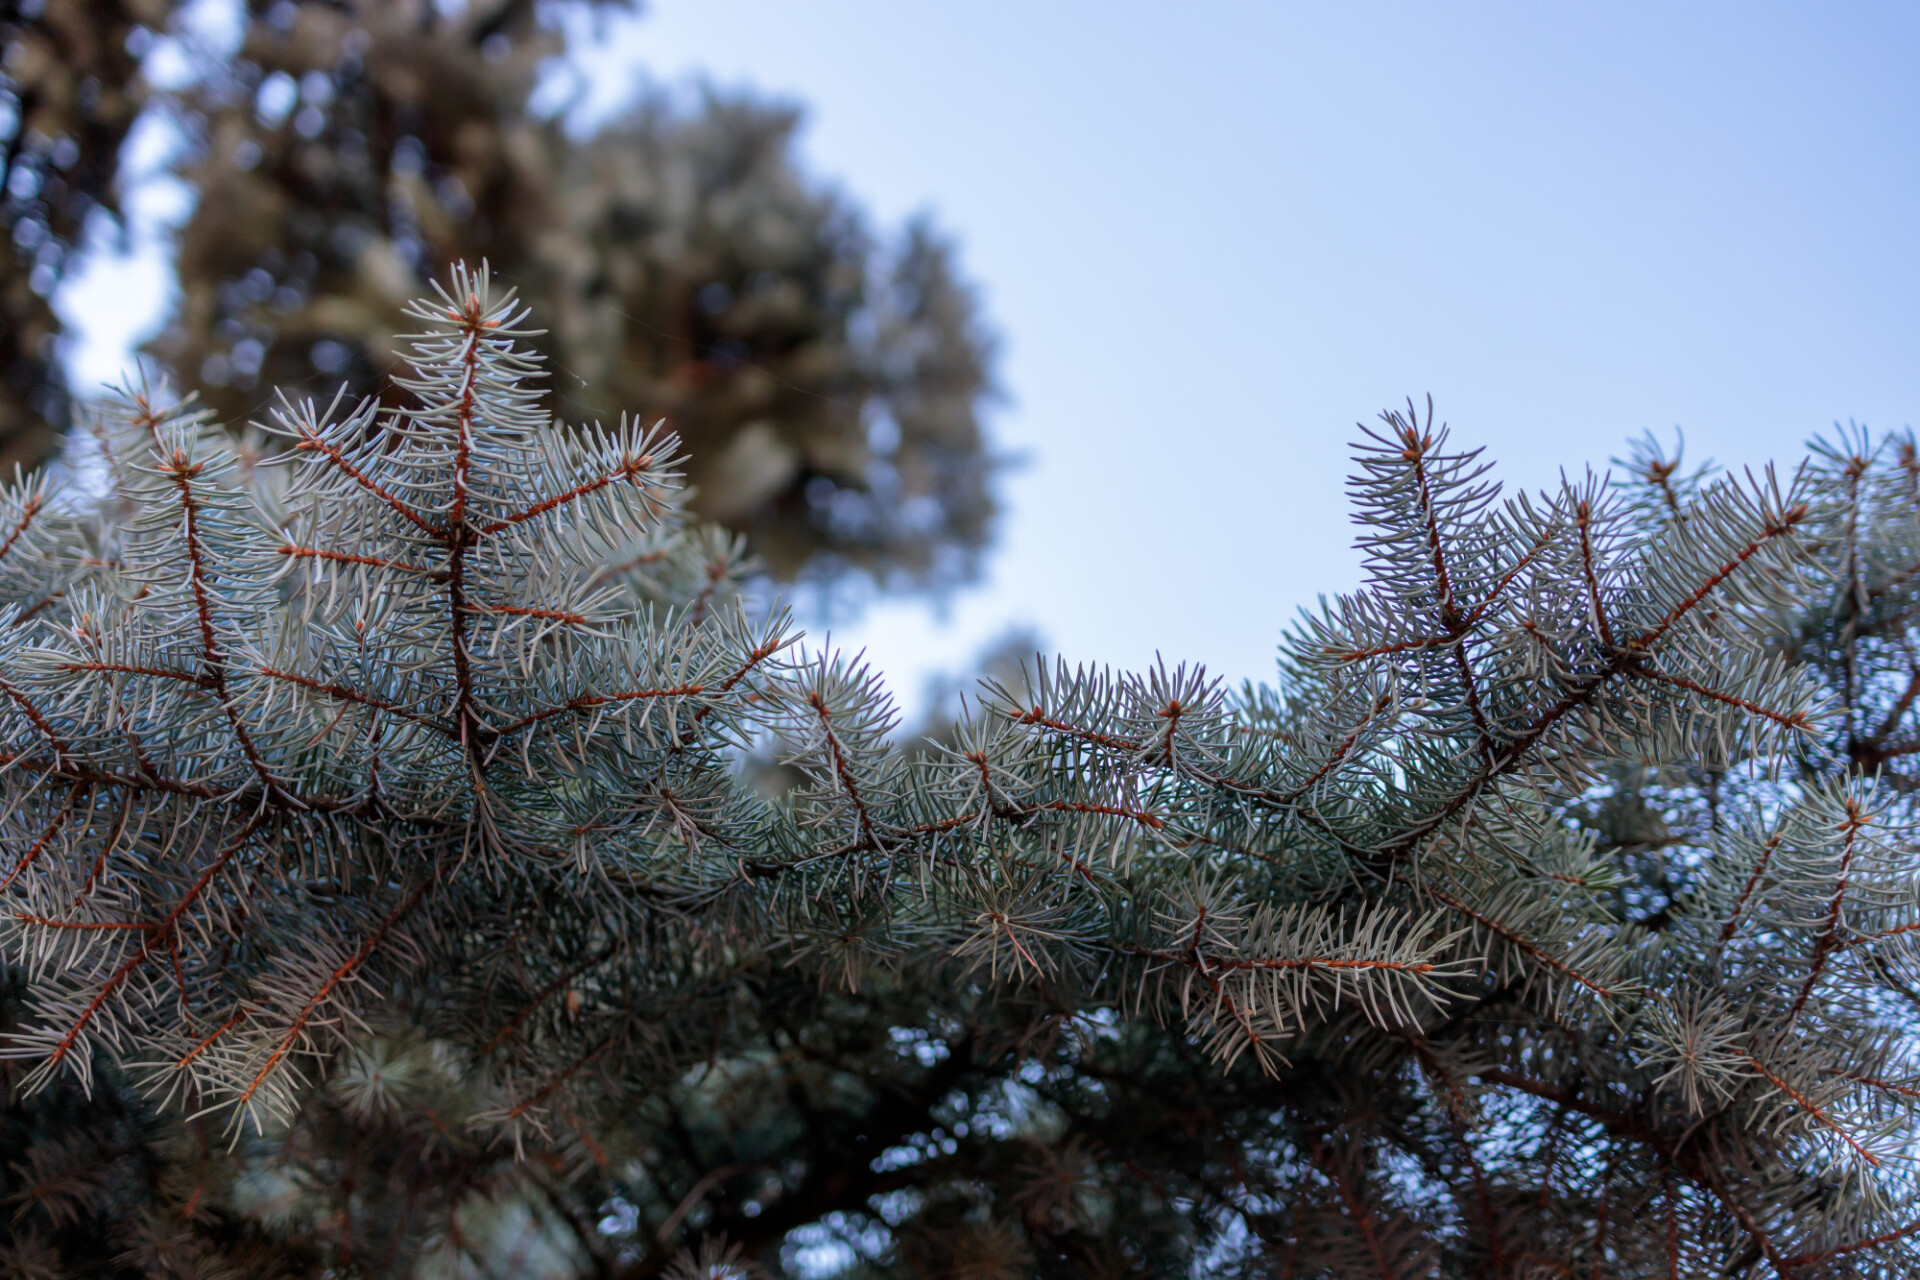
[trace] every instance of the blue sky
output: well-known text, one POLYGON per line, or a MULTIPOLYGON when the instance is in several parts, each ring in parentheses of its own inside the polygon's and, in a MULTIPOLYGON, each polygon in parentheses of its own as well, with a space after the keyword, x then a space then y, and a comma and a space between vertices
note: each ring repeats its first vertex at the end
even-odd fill
MULTIPOLYGON (((805 161, 890 222, 925 209, 954 237, 1004 343, 996 440, 1028 461, 1004 486, 1008 510, 986 581, 937 612, 919 603, 884 603, 834 638, 867 647, 910 701, 929 671, 956 665, 1008 623, 1033 624, 1067 657, 1137 667, 1162 652, 1233 676, 1268 677, 1279 631, 1300 606, 1357 580, 1342 487, 1355 420, 1429 391, 1459 440, 1486 445, 1510 483, 1537 486, 1620 451, 1629 436, 1684 427, 1691 453, 1738 463, 1796 459, 1804 437, 1846 417, 1888 429, 1920 419, 1920 76, 1920 8, 1889 5, 1320 5, 692 0, 655 0, 643 18, 608 22, 582 58, 587 111, 606 109, 643 82, 746 87, 806 104, 805 161)), ((85 357, 102 368, 113 346, 103 339, 85 357)))

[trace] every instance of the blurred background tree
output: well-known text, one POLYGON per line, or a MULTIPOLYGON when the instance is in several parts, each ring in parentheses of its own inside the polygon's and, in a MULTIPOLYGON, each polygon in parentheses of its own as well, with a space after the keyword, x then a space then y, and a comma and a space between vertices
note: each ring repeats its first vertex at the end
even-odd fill
POLYGON ((48 300, 71 263, 94 214, 116 215, 115 180, 121 149, 148 95, 138 73, 140 53, 173 8, 169 0, 13 0, 0 15, 0 138, 5 148, 0 197, 0 399, 0 472, 10 476, 15 465, 32 467, 48 457, 69 420, 69 394, 60 364, 61 325, 48 300))
MULTIPOLYGON (((249 0, 232 56, 211 60, 162 103, 186 138, 174 164, 196 197, 178 241, 179 302, 148 352, 234 425, 263 413, 271 387, 328 396, 343 380, 355 396, 381 393, 402 303, 457 260, 486 260, 533 305, 569 420, 664 417, 687 443, 697 513, 743 533, 776 578, 839 581, 854 567, 890 587, 946 587, 974 576, 990 529, 995 462, 978 417, 991 388, 991 343, 946 241, 924 221, 881 235, 855 204, 802 173, 794 155, 797 109, 709 91, 689 106, 646 92, 622 114, 578 138, 539 100, 546 72, 565 54, 564 19, 620 0, 548 6, 517 0, 439 6, 427 0, 249 0)), ((0 410, 0 460, 42 461, 65 422, 65 392, 54 353, 60 326, 45 302, 94 208, 113 213, 115 160, 143 101, 138 55, 173 11, 164 0, 145 3, 15 5, 6 64, 19 119, 9 148, 6 387, 0 410)))

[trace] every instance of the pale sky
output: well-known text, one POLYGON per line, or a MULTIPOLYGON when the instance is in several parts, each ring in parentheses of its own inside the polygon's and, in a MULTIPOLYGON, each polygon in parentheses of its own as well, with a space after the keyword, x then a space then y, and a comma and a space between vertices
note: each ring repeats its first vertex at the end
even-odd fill
MULTIPOLYGON (((646 82, 747 87, 806 105, 805 163, 891 224, 926 209, 954 239, 1002 342, 1005 401, 990 414, 997 445, 1028 460, 1003 486, 1007 511, 985 581, 936 614, 921 602, 886 603, 834 637, 869 650, 910 703, 931 671, 956 666, 1007 624, 1031 624, 1068 658, 1134 667, 1163 652, 1237 678, 1270 678, 1279 631, 1302 604, 1356 582, 1342 483, 1355 420, 1429 391, 1460 441, 1487 445, 1509 482, 1537 486, 1621 451, 1628 436, 1684 428, 1691 455, 1745 463, 1797 459, 1803 438, 1847 417, 1888 429, 1920 419, 1920 76, 1920 9, 1900 5, 1160 4, 980 0, 942 5, 861 0, 654 0, 643 18, 613 22, 582 61, 595 110, 646 82)), ((69 307, 102 320, 76 362, 85 373, 110 367, 128 298, 163 287, 150 258, 77 283, 69 307)))

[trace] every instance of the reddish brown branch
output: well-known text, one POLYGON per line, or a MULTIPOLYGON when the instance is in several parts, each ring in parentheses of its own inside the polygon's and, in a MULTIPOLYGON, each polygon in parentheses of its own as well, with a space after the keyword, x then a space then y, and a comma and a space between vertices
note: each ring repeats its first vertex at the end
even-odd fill
POLYGON ((278 554, 289 558, 314 559, 337 563, 355 564, 378 568, 388 568, 421 575, 437 580, 443 580, 446 571, 407 562, 350 553, 286 544, 278 549, 278 554))
POLYGON ((211 593, 207 583, 207 560, 199 525, 200 509, 191 487, 201 470, 201 465, 191 463, 183 451, 176 449, 166 464, 178 492, 182 510, 190 582, 202 644, 207 685, 217 697, 242 752, 269 794, 285 794, 252 739, 232 701, 226 682, 224 660, 216 635, 211 593))
POLYGON ((1846 802, 1848 817, 1843 829, 1843 848, 1835 888, 1821 933, 1817 938, 1808 973, 1787 1015, 1789 1025, 1797 1018, 1823 974, 1831 953, 1838 948, 1837 931, 1849 885, 1851 865, 1856 849, 1858 833, 1870 820, 1854 799, 1849 798, 1846 802))
POLYGON ((1796 504, 1780 514, 1778 519, 1767 523, 1759 536, 1750 540, 1701 584, 1673 607, 1652 627, 1629 642, 1628 648, 1644 651, 1656 644, 1676 625, 1744 564, 1774 539, 1788 534, 1806 519, 1809 507, 1804 502, 1796 504))
MULTIPOLYGON (((54 775, 70 781, 78 781, 97 785, 121 787, 141 792, 189 795, 204 799, 242 799, 246 793, 235 793, 210 786, 162 776, 138 776, 62 760, 42 760, 0 752, 0 765, 54 775)), ((325 802, 303 801, 311 807, 324 807, 325 802)))
POLYGON ((400 706, 350 688, 266 666, 258 666, 253 669, 261 675, 301 686, 339 700, 385 712, 444 733, 450 732, 446 726, 430 718, 410 711, 400 706))
POLYGON ((1348 664, 1369 659, 1442 646, 1454 642, 1460 634, 1480 622, 1518 577, 1552 542, 1551 531, 1537 535, 1533 545, 1494 583, 1484 598, 1461 618, 1461 628, 1437 635, 1422 636, 1411 640, 1392 642, 1366 649, 1325 649, 1326 654, 1341 663, 1348 664))
POLYGON ((0 692, 4 692, 22 711, 47 740, 54 751, 57 763, 63 761, 70 753, 70 748, 56 732, 50 723, 26 695, 11 682, 0 676, 0 692))
POLYGON ((1731 940, 1735 933, 1747 903, 1766 872, 1781 841, 1781 835, 1776 833, 1768 838, 1763 846, 1761 854, 1720 934, 1720 940, 1723 944, 1731 940))
POLYGON ((1315 1160, 1339 1197, 1358 1231, 1381 1280, 1397 1280, 1398 1271, 1377 1232, 1372 1214, 1340 1172, 1337 1158, 1330 1155, 1321 1141, 1316 1139, 1313 1148, 1315 1160))
POLYGON ((1892 1094, 1910 1100, 1920 1100, 1920 1089, 1917 1089, 1857 1073, 1837 1072, 1829 1072, 1838 1078, 1844 1079, 1892 1094))
POLYGON ((81 931, 142 931, 151 930, 157 926, 149 922, 125 922, 121 921, 101 922, 63 921, 24 912, 15 912, 13 918, 20 921, 48 928, 81 931))
POLYGON ((1126 739, 1087 730, 1063 721, 1047 717, 1041 707, 1035 706, 1029 711, 1017 713, 1011 718, 1017 723, 1043 727, 1092 745, 1135 754, 1142 749, 1139 743, 1126 739))
POLYGON ((177 1069, 183 1069, 208 1048, 220 1037, 244 1020, 246 1016, 246 1010, 242 1006, 230 1018, 201 1040, 174 1064, 177 1069))
POLYGON ((1465 621, 1469 626, 1478 624, 1529 564, 1533 562, 1551 543, 1553 530, 1544 530, 1536 536, 1533 546, 1502 575, 1489 590, 1486 596, 1467 614, 1465 621))
POLYGON ((0 544, 0 560, 4 559, 31 524, 43 506, 42 498, 37 493, 27 498, 23 506, 23 513, 21 518, 0 544))
POLYGON ((831 725, 831 710, 817 694, 809 694, 809 701, 816 713, 829 749, 836 777, 854 807, 861 837, 861 845, 878 850, 880 842, 869 811, 837 735, 831 725))
MULTIPOLYGON (((1783 1277, 1789 1274, 1790 1265, 1750 1213, 1713 1174, 1712 1170, 1668 1135, 1649 1128, 1634 1114, 1602 1107, 1561 1088, 1503 1069, 1482 1069, 1478 1075, 1488 1082, 1514 1088, 1594 1119, 1613 1132, 1629 1137, 1652 1148, 1707 1190, 1734 1216, 1755 1246, 1783 1277)), ((1669 1230, 1669 1262, 1677 1269, 1677 1233, 1669 1230)))
POLYGON ((1673 686, 1789 728, 1804 731, 1812 729, 1811 722, 1801 713, 1782 713, 1742 697, 1715 689, 1687 678, 1651 669, 1641 664, 1627 667, 1628 672, 1635 677, 1673 686))
POLYGON ((642 553, 616 565, 607 566, 594 576, 589 585, 597 587, 634 569, 663 561, 671 554, 665 549, 657 549, 652 551, 642 553))
POLYGON ((575 1075, 589 1065, 615 1044, 615 1037, 610 1033, 532 1094, 507 1111, 508 1118, 517 1118, 528 1110, 541 1104, 575 1075))
POLYGON ((1797 1268, 1811 1265, 1890 1244, 1920 1231, 1920 1219, 1885 1233, 1820 1252, 1811 1252, 1785 1260, 1788 1266, 1797 1268))
POLYGON ((316 993, 310 996, 292 1021, 265 1063, 235 1103, 236 1108, 245 1106, 272 1072, 298 1042, 314 1013, 339 985, 350 977, 377 949, 397 923, 419 902, 433 882, 431 876, 423 879, 379 924, 351 955, 334 969, 316 993))
POLYGON ((1576 517, 1582 561, 1582 571, 1594 622, 1603 644, 1611 648, 1614 642, 1611 626, 1602 606, 1597 572, 1595 567, 1592 542, 1592 505, 1583 497, 1576 502, 1576 517))
POLYGON ((13 868, 0 883, 0 892, 4 892, 21 873, 29 869, 62 828, 73 804, 85 784, 76 781, 71 786, 50 824, 22 855, 13 868))
POLYGON ((86 1028, 112 995, 153 953, 155 946, 171 935, 179 920, 257 829, 262 819, 257 815, 240 832, 209 864, 191 887, 162 919, 148 928, 147 935, 134 955, 117 967, 84 1008, 46 1059, 46 1065, 52 1066, 65 1058, 86 1028))
POLYGON ((1414 427, 1410 426, 1401 431, 1403 449, 1402 456, 1413 468, 1438 595, 1438 603, 1442 624, 1452 631, 1455 612, 1452 585, 1440 533, 1439 516, 1425 465, 1427 450, 1432 447, 1432 437, 1421 435, 1414 427))
POLYGON ((1857 1154, 1871 1165, 1878 1167, 1882 1162, 1853 1137, 1820 1107, 1777 1075, 1758 1059, 1750 1056, 1748 1062, 1770 1082, 1789 1097, 1796 1105, 1823 1126, 1835 1133, 1857 1154))
POLYGON ((1404 962, 1308 957, 1285 959, 1224 958, 1205 954, 1195 947, 1185 951, 1169 951, 1140 947, 1124 943, 1109 943, 1112 949, 1130 955, 1184 965, 1198 970, 1217 971, 1255 970, 1270 971, 1305 970, 1362 971, 1381 971, 1423 974, 1435 971, 1437 966, 1429 962, 1404 962))
POLYGON ((729 566, 728 560, 716 559, 708 563, 704 583, 688 613, 689 621, 696 626, 704 619, 713 596, 726 577, 729 566))
POLYGON ((590 710, 597 707, 629 701, 698 696, 706 691, 706 686, 695 684, 684 684, 678 686, 633 690, 597 695, 582 695, 567 702, 532 713, 492 732, 499 736, 505 736, 555 716, 572 711, 590 710))
POLYGON ((615 470, 564 492, 536 503, 521 511, 502 518, 476 530, 477 536, 487 536, 532 519, 620 481, 632 479, 644 473, 655 462, 652 454, 644 454, 637 459, 629 460, 615 470))
POLYGON ((588 620, 585 615, 567 611, 543 608, 480 603, 469 606, 470 612, 478 614, 504 614, 560 621, 575 625, 584 625, 588 620))
POLYGON ((1877 740, 1884 740, 1890 736, 1898 726, 1900 721, 1913 704, 1916 698, 1920 698, 1920 664, 1912 668, 1909 680, 1901 694, 1891 706, 1876 736, 1877 740))
POLYGON ((1390 642, 1364 649, 1341 649, 1330 647, 1323 648, 1322 653, 1340 664, 1347 665, 1377 658, 1433 648, 1453 643, 1456 638, 1452 633, 1432 636, 1422 636, 1409 640, 1390 642))
POLYGON ((58 669, 70 672, 97 672, 139 675, 178 681, 203 689, 211 690, 215 687, 212 679, 204 673, 199 674, 167 668, 104 662, 70 662, 58 664, 58 669))
POLYGON ((1613 991, 1582 974, 1549 954, 1519 933, 1429 884, 1425 891, 1445 905, 1472 920, 1544 966, 1565 976, 1603 998, 1611 998, 1613 991))
POLYGON ((1678 459, 1667 461, 1652 459, 1647 464, 1644 480, 1658 489, 1671 515, 1682 521, 1686 518, 1681 510, 1677 495, 1670 478, 1678 465, 1678 459))
POLYGON ((1911 923, 1866 935, 1858 936, 1837 944, 1833 950, 1846 950, 1860 946, 1867 945, 1920 930, 1920 923, 1911 923))
POLYGON ((341 450, 321 439, 301 424, 298 428, 301 439, 295 447, 296 451, 317 452, 331 461, 355 482, 378 498, 386 505, 423 532, 435 538, 444 537, 443 531, 436 528, 399 499, 384 489, 348 461, 341 450))
POLYGON ((459 737, 466 748, 476 779, 485 768, 484 750, 467 643, 465 564, 466 552, 473 539, 465 527, 473 437, 473 423, 480 358, 480 334, 486 326, 480 314, 477 298, 470 297, 463 321, 466 329, 460 399, 455 416, 456 443, 453 476, 453 498, 443 536, 448 548, 447 580, 450 616, 450 634, 456 686, 456 716, 459 737))

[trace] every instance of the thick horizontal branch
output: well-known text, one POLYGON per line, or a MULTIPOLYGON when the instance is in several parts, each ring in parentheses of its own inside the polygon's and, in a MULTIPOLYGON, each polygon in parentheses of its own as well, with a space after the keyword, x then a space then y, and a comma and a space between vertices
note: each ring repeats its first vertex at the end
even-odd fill
POLYGON ((1083 728, 1064 721, 1048 717, 1040 706, 1035 706, 1029 711, 1017 713, 1012 717, 1016 723, 1046 728, 1079 741, 1108 749, 1132 754, 1140 752, 1144 748, 1141 743, 1083 728))

